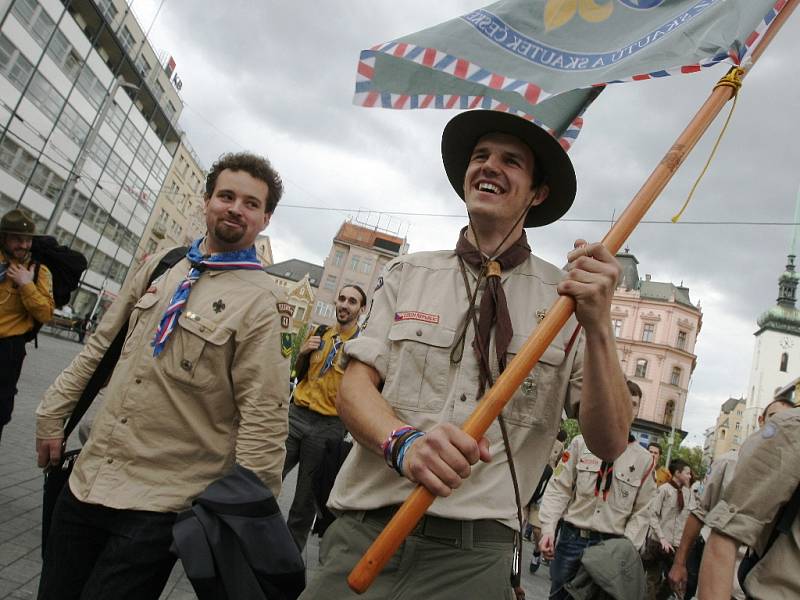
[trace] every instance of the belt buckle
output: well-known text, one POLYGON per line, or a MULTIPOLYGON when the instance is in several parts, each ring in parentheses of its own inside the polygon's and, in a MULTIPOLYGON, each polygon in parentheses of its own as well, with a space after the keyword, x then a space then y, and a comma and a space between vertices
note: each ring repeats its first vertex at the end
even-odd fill
POLYGON ((583 539, 591 539, 591 534, 593 533, 589 530, 582 529, 578 529, 579 533, 579 536, 583 539))

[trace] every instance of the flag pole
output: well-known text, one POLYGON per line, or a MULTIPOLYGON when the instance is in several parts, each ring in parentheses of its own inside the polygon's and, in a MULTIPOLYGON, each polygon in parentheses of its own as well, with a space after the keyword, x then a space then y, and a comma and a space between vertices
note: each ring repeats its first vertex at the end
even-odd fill
MULTIPOLYGON (((758 59, 797 6, 800 0, 788 0, 753 51, 747 68, 734 67, 716 85, 708 98, 653 171, 617 221, 601 241, 612 254, 616 254, 652 205, 658 196, 728 101, 735 96, 745 75, 758 59)), ((461 429, 476 440, 482 437, 538 361, 541 356, 574 312, 575 304, 571 297, 561 296, 552 306, 516 356, 483 397, 461 429)), ((411 493, 348 576, 348 584, 357 594, 366 591, 433 502, 436 496, 419 484, 416 489, 411 493)))

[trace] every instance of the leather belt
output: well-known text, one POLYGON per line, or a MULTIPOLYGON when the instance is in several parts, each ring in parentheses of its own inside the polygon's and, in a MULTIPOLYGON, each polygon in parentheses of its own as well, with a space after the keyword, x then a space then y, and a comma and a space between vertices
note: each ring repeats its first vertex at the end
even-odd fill
POLYGON ((592 530, 578 528, 568 522, 564 521, 563 524, 563 528, 572 530, 580 537, 584 539, 598 539, 603 540, 623 537, 617 534, 599 532, 592 530))
MULTIPOLYGON (((488 519, 470 520, 458 520, 429 515, 425 515, 411 532, 412 535, 435 539, 451 543, 456 547, 469 548, 475 543, 498 542, 513 544, 515 537, 515 531, 509 527, 495 520, 488 519)), ((356 512, 356 517, 363 521, 384 525, 392 518, 399 508, 399 505, 392 505, 378 509, 356 512)))

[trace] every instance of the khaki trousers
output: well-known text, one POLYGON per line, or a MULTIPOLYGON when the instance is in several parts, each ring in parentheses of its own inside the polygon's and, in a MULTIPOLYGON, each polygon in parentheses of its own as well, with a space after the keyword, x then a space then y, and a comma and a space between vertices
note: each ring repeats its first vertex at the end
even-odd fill
POLYGON ((359 595, 349 589, 346 581, 348 574, 383 528, 384 523, 370 519, 370 512, 348 512, 339 517, 327 530, 321 542, 319 571, 310 575, 309 583, 299 600, 506 600, 515 598, 510 583, 512 563, 512 543, 479 541, 459 545, 452 540, 437 539, 419 535, 410 535, 366 593, 359 595))

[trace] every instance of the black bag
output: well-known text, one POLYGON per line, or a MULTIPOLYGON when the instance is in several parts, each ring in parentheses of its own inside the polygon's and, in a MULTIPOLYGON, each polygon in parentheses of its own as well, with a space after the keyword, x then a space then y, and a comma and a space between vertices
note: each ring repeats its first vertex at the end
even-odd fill
MULTIPOLYGON (((119 358, 128 330, 128 322, 126 321, 109 346, 86 385, 65 427, 62 445, 62 457, 60 463, 45 470, 44 479, 42 514, 42 557, 44 557, 53 512, 57 499, 68 480, 80 450, 65 451, 68 438, 88 409, 94 399, 107 382, 119 358)), ((151 275, 145 290, 158 277, 180 261, 186 254, 188 247, 179 247, 168 252, 160 261, 151 275)))
POLYGON ((322 537, 327 529, 337 517, 327 508, 327 503, 335 481, 338 474, 353 445, 351 441, 332 439, 326 439, 325 444, 325 453, 321 462, 315 470, 312 476, 312 488, 316 504, 319 510, 313 525, 312 533, 322 537))
MULTIPOLYGON (((293 377, 299 382, 306 378, 310 363, 310 353, 297 357, 293 374, 293 377)), ((327 325, 322 324, 317 327, 313 333, 308 336, 318 336, 323 337, 328 328, 327 325)))
POLYGON ((44 264, 49 270, 52 276, 53 295, 55 306, 59 308, 69 303, 72 292, 77 289, 82 275, 88 266, 87 258, 81 253, 66 246, 58 244, 56 238, 49 236, 37 236, 32 239, 31 256, 36 263, 44 264))

